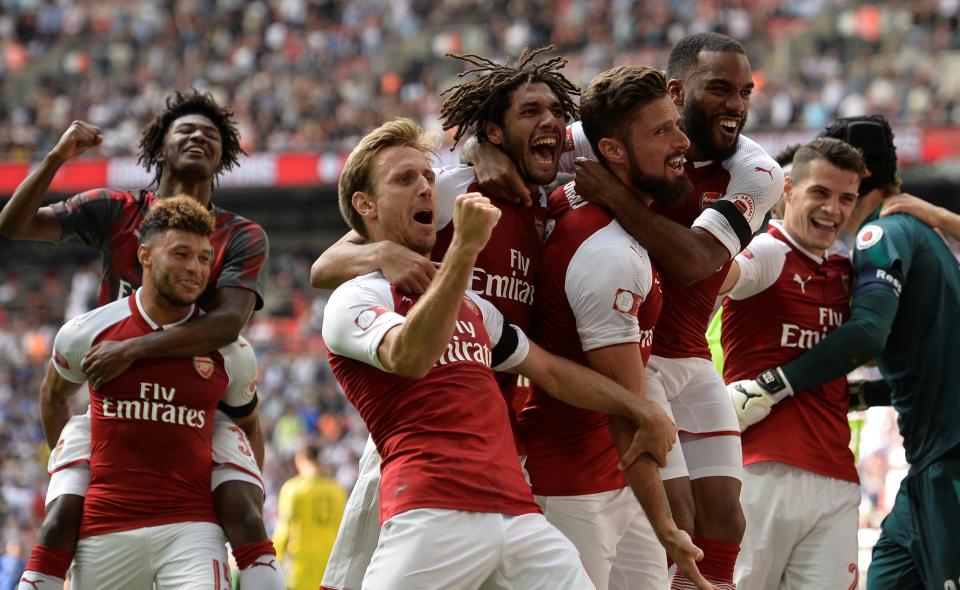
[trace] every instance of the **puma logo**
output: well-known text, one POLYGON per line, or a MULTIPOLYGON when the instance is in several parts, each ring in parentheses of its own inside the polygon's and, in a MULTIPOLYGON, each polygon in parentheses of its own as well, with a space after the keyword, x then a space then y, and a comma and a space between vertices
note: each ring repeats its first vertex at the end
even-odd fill
POLYGON ((794 274, 793 280, 799 284, 801 289, 802 293, 805 294, 805 284, 813 277, 809 275, 806 279, 802 279, 799 274, 794 274))
POLYGON ((772 168, 768 169, 763 168, 756 165, 755 170, 755 171, 759 172, 763 172, 767 173, 770 177, 771 180, 773 180, 772 172, 772 168))
POLYGON ((251 568, 259 566, 264 567, 268 567, 276 571, 276 561, 272 559, 268 562, 255 561, 250 565, 250 569, 251 568))
POLYGON ((19 583, 23 583, 28 584, 33 588, 39 590, 39 584, 43 581, 41 580, 29 580, 24 577, 22 577, 19 583))
POLYGON ((762 395, 758 393, 752 393, 748 391, 740 385, 736 385, 736 390, 743 394, 745 399, 744 400, 741 409, 745 410, 746 406, 750 399, 762 397, 762 395))

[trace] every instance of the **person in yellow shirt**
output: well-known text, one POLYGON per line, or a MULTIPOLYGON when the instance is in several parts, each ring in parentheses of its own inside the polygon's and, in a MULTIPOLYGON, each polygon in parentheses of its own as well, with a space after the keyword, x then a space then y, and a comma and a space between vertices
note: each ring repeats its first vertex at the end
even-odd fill
POLYGON ((279 514, 273 537, 278 559, 286 570, 287 587, 291 590, 316 590, 320 585, 330 552, 334 543, 347 499, 346 493, 335 480, 325 475, 319 461, 319 447, 310 441, 299 448, 294 459, 298 474, 284 483, 279 494, 279 514))

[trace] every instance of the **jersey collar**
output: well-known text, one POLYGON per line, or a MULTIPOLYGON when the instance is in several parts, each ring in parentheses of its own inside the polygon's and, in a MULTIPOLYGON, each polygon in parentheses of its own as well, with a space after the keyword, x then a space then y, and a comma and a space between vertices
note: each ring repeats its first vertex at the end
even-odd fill
POLYGON ((782 220, 771 219, 769 223, 779 231, 787 240, 792 246, 818 264, 822 264, 825 260, 825 256, 819 256, 811 252, 798 243, 790 233, 786 229, 782 221, 782 220))
POLYGON ((172 323, 161 325, 150 318, 144 310, 141 300, 141 292, 143 287, 141 287, 136 290, 134 297, 138 313, 149 326, 154 330, 165 330, 184 323, 192 318, 196 309, 195 304, 191 304, 189 313, 182 319, 172 323))

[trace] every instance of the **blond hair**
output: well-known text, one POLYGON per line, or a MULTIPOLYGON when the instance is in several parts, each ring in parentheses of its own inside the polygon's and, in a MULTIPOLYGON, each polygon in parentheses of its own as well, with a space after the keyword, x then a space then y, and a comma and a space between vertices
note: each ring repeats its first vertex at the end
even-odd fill
POLYGON ((369 237, 365 228, 362 217, 352 204, 352 197, 356 192, 373 193, 376 182, 373 171, 374 159, 381 150, 392 147, 411 147, 420 151, 427 155, 433 155, 439 144, 436 134, 426 132, 409 118, 396 118, 384 124, 367 134, 351 152, 346 161, 338 183, 339 205, 342 216, 350 227, 365 237, 369 237))

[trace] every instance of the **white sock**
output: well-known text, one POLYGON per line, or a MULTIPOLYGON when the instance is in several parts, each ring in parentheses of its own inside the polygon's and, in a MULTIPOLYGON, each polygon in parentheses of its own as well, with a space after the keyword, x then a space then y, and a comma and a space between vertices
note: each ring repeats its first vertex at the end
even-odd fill
POLYGON ((16 586, 16 590, 63 590, 64 584, 63 579, 28 570, 22 574, 19 584, 16 586))
POLYGON ((274 555, 268 553, 258 557, 251 565, 239 571, 239 590, 286 590, 286 584, 281 566, 274 555))

